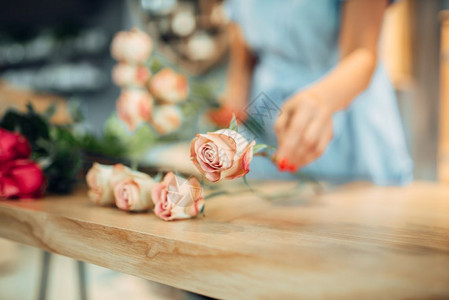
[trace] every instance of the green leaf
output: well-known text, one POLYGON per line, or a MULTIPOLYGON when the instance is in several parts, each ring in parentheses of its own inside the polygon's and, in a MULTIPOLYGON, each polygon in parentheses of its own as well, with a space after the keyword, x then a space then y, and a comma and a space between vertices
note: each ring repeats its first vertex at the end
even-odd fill
POLYGON ((233 116, 233 117, 230 124, 229 129, 233 130, 234 131, 238 132, 238 124, 234 113, 233 116))
POLYGON ((50 120, 53 115, 54 115, 56 111, 56 107, 55 103, 53 103, 49 105, 46 110, 43 114, 44 117, 48 120, 50 120))
POLYGON ((264 144, 256 144, 255 146, 254 144, 253 150, 253 154, 260 152, 268 147, 268 145, 264 144))
POLYGON ((272 152, 276 151, 276 148, 272 146, 264 144, 257 144, 253 146, 253 154, 259 153, 264 151, 268 152, 272 152))
POLYGON ((79 102, 75 101, 70 101, 68 106, 68 110, 71 117, 74 122, 75 123, 79 123, 85 120, 85 117, 83 111, 82 113, 81 105, 79 102))
POLYGON ((256 193, 256 192, 250 185, 247 179, 246 175, 244 175, 243 178, 243 180, 245 184, 251 192, 256 193))
POLYGON ((154 57, 153 57, 150 64, 150 69, 153 74, 157 73, 158 72, 164 67, 160 60, 154 57))

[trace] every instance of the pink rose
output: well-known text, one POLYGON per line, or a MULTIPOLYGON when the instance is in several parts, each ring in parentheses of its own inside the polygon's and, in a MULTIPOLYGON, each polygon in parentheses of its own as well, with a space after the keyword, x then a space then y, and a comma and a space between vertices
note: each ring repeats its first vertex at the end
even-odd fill
POLYGON ((196 178, 191 178, 187 180, 170 172, 164 177, 163 182, 154 184, 152 191, 152 199, 155 205, 154 210, 155 214, 160 218, 166 221, 191 218, 197 216, 204 208, 204 202, 202 186, 196 178))
POLYGON ((140 65, 133 65, 125 63, 119 63, 113 68, 112 73, 112 77, 115 84, 122 87, 131 86, 143 87, 147 85, 151 74, 149 70, 146 66, 140 65))
POLYGON ((89 188, 88 193, 88 198, 93 202, 99 205, 109 205, 114 204, 114 200, 113 193, 110 182, 113 174, 113 166, 102 165, 98 163, 94 163, 90 170, 88 172, 86 176, 86 181, 89 188))
POLYGON ((178 106, 172 105, 159 105, 154 109, 153 118, 151 123, 155 130, 161 135, 165 135, 173 132, 180 128, 182 121, 182 115, 181 111, 178 106))
POLYGON ((215 182, 223 178, 232 179, 243 176, 249 172, 249 166, 253 156, 253 152, 254 140, 250 143, 240 134, 230 129, 224 129, 214 132, 210 132, 206 134, 197 134, 191 143, 190 152, 190 157, 192 161, 201 173, 210 181, 215 182))
POLYGON ((114 176, 111 182, 112 184, 116 205, 119 209, 127 211, 144 211, 153 207, 153 203, 151 197, 151 189, 155 183, 153 179, 149 175, 139 172, 131 170, 122 165, 119 164, 114 166, 114 176))
POLYGON ((28 141, 25 137, 20 134, 8 131, 0 128, 0 164, 5 163, 9 161, 21 158, 26 158, 30 157, 31 153, 31 149, 30 145, 28 141))
POLYGON ((125 61, 131 63, 142 63, 148 60, 153 48, 153 44, 151 39, 148 35, 136 28, 131 29, 133 30, 127 31, 122 31, 117 33, 114 38, 111 45, 111 53, 112 57, 119 61, 125 61))
POLYGON ((158 72, 150 81, 149 89, 153 96, 157 99, 165 103, 172 104, 178 103, 186 100, 188 95, 188 82, 186 77, 182 75, 177 73, 171 69, 165 68, 158 72))
POLYGON ((134 131, 141 123, 150 121, 151 120, 154 102, 152 97, 147 91, 138 89, 127 89, 122 92, 117 101, 116 107, 118 116, 127 126, 130 131, 134 131))
POLYGON ((0 198, 36 198, 42 196, 45 186, 45 179, 41 167, 36 163, 27 159, 19 159, 0 164, 0 198))

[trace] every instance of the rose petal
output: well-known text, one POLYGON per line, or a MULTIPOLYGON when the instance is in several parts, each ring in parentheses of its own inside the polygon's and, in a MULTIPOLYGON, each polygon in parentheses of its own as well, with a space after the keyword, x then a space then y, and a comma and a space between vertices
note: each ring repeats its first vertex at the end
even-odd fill
POLYGON ((205 175, 207 179, 211 181, 212 182, 216 182, 220 180, 221 176, 221 174, 219 173, 206 173, 205 175))
POLYGON ((255 141, 253 141, 246 149, 231 168, 227 170, 222 173, 222 176, 227 179, 232 179, 244 176, 245 175, 249 172, 249 165, 251 161, 253 156, 252 151, 253 153, 253 147, 255 143, 255 141))

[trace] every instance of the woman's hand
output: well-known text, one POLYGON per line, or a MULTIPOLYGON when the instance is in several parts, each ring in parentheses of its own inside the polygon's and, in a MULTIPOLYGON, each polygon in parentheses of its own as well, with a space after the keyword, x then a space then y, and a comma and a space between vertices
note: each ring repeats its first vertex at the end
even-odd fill
POLYGON ((333 136, 332 116, 335 110, 330 105, 321 99, 314 93, 306 90, 298 93, 288 100, 283 106, 282 111, 275 124, 275 131, 277 135, 278 143, 278 150, 276 154, 276 160, 281 171, 286 171, 295 172, 300 168, 317 159, 325 150, 333 136))
POLYGON ((358 0, 358 1, 345 1, 342 12, 342 22, 339 39, 340 57, 339 62, 332 71, 308 89, 297 94, 287 101, 280 116, 275 125, 279 146, 276 158, 279 168, 284 171, 288 170, 293 172, 316 159, 324 152, 332 137, 332 115, 337 111, 345 109, 356 97, 368 87, 377 64, 377 43, 384 13, 389 1, 358 0))

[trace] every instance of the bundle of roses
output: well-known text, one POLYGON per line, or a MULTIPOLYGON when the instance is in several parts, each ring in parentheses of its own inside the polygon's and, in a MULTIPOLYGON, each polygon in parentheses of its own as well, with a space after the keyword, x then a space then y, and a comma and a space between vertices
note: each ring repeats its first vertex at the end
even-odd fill
POLYGON ((130 131, 134 131, 137 127, 146 122, 152 126, 159 135, 166 135, 175 131, 181 127, 182 119, 182 114, 177 104, 186 101, 188 94, 188 82, 186 77, 168 68, 165 68, 159 71, 153 76, 148 68, 145 64, 149 61, 153 48, 153 43, 150 37, 145 33, 136 28, 129 31, 122 31, 116 34, 111 45, 111 54, 118 62, 112 72, 113 81, 123 89, 117 101, 117 115, 126 125, 130 131))
POLYGON ((126 211, 132 211, 137 212, 146 211, 153 208, 155 215, 166 221, 192 218, 203 212, 204 206, 203 190, 201 185, 197 179, 192 177, 188 179, 176 175, 171 172, 167 173, 161 182, 157 182, 147 174, 132 170, 120 164, 112 166, 103 165, 95 163, 86 176, 86 180, 89 188, 88 193, 88 198, 97 205, 114 205, 120 209, 126 211))
POLYGON ((27 139, 20 134, 8 131, 0 128, 0 198, 34 198, 41 197, 44 191, 44 176, 41 167, 35 162, 30 159, 31 153, 31 147, 27 139))

